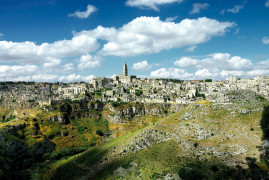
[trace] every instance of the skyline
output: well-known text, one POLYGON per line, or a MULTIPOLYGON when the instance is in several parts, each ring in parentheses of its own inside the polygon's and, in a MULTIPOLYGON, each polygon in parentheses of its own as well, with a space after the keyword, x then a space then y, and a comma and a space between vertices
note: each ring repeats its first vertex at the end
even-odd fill
POLYGON ((238 76, 244 78, 269 74, 269 18, 269 0, 263 0, 258 2, 246 1, 227 2, 223 0, 214 1, 172 0, 122 0, 115 2, 107 0, 87 0, 79 2, 71 0, 56 0, 44 1, 30 0, 24 3, 18 0, 3 0, 0 9, 0 19, 2 26, 0 30, 0 81, 46 81, 51 82, 62 81, 66 82, 73 81, 88 81, 92 77, 110 77, 114 75, 120 75, 123 63, 127 62, 129 74, 141 77, 156 78, 195 79, 224 79, 230 76, 238 76))

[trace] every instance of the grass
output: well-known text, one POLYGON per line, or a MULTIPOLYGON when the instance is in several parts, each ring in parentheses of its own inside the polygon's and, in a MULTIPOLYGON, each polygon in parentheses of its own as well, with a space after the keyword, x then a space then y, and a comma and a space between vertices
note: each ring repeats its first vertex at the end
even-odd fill
POLYGON ((104 155, 113 147, 123 143, 127 140, 134 135, 140 131, 135 131, 137 132, 130 133, 126 135, 109 141, 102 144, 102 145, 94 147, 83 153, 78 155, 76 155, 67 159, 58 161, 50 166, 49 169, 44 170, 43 177, 43 179, 76 179, 84 175, 87 170, 77 166, 77 164, 83 164, 87 167, 88 167, 96 163, 101 160, 104 155))

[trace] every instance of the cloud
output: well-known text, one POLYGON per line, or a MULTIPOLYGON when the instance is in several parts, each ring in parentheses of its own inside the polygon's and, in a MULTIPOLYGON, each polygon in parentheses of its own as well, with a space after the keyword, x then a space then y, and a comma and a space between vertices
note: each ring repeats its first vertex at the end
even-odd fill
POLYGON ((266 7, 269 7, 269 0, 267 0, 265 4, 266 7))
POLYGON ((87 10, 86 11, 82 11, 82 12, 78 10, 73 13, 67 15, 70 17, 76 17, 81 19, 85 19, 89 17, 91 14, 97 11, 97 8, 96 7, 92 5, 88 5, 87 8, 87 10))
POLYGON ((84 76, 73 74, 71 74, 66 76, 61 76, 59 77, 59 81, 68 82, 75 82, 82 81, 89 82, 90 80, 91 79, 95 77, 92 75, 88 76, 84 76))
POLYGON ((215 79, 219 77, 219 70, 217 69, 213 69, 209 70, 205 68, 201 69, 199 69, 199 70, 195 72, 195 75, 196 79, 202 79, 211 78, 215 79))
POLYGON ((162 68, 155 71, 152 71, 150 75, 153 78, 165 78, 182 79, 188 79, 194 76, 192 75, 194 74, 188 73, 183 69, 173 68, 162 68))
POLYGON ((99 66, 102 60, 101 58, 97 56, 93 57, 91 55, 87 54, 82 56, 81 56, 78 66, 79 69, 91 68, 95 68, 95 67, 99 66))
POLYGON ((231 54, 225 53, 217 53, 209 55, 205 58, 201 59, 195 59, 188 57, 184 57, 180 59, 175 61, 174 64, 175 65, 179 67, 186 67, 203 68, 205 67, 213 69, 215 68, 219 69, 234 70, 250 70, 253 65, 251 61, 252 60, 247 59, 237 56, 231 56, 231 54))
POLYGON ((57 67, 61 62, 61 59, 51 58, 47 58, 47 61, 49 62, 44 63, 43 66, 47 68, 57 67))
POLYGON ((65 82, 82 81, 89 81, 90 78, 95 77, 92 75, 88 76, 76 75, 77 74, 64 75, 60 76, 59 74, 51 73, 46 73, 42 68, 35 65, 26 65, 18 66, 0 65, 0 81, 27 81, 48 82, 52 82, 61 81, 65 82))
POLYGON ((74 70, 74 64, 73 63, 69 63, 64 65, 63 64, 62 68, 66 73, 66 71, 70 71, 74 70))
POLYGON ((4 34, 2 33, 0 33, 0 37, 4 36, 4 34))
POLYGON ((202 10, 207 9, 210 5, 207 3, 195 3, 193 4, 193 8, 190 13, 191 14, 201 13, 199 12, 202 10))
POLYGON ((133 64, 132 68, 137 71, 143 71, 148 70, 152 68, 152 64, 151 66, 145 59, 144 61, 138 62, 133 64))
POLYGON ((39 68, 35 65, 31 65, 19 66, 0 65, 0 80, 3 81, 9 80, 9 78, 14 78, 19 76, 23 76, 35 73, 38 69, 39 68))
POLYGON ((192 46, 209 41, 212 37, 225 35, 229 28, 235 27, 235 23, 227 22, 220 22, 216 20, 207 18, 206 17, 195 19, 184 19, 179 23, 169 22, 165 22, 161 21, 159 17, 146 17, 142 16, 135 19, 118 29, 112 28, 106 28, 99 26, 95 30, 89 31, 83 31, 78 34, 83 35, 94 36, 97 38, 108 41, 103 47, 99 53, 105 56, 111 55, 118 56, 134 56, 143 54, 147 54, 158 53, 163 50, 167 49, 178 48, 185 46, 192 46))
POLYGON ((192 46, 186 49, 187 52, 192 52, 198 47, 195 45, 193 46, 192 46))
POLYGON ((56 41, 52 43, 42 43, 40 46, 31 41, 22 42, 0 41, 0 62, 7 62, 14 61, 22 63, 34 63, 42 61, 46 61, 46 59, 51 58, 60 58, 72 56, 79 56, 98 49, 99 45, 95 38, 84 35, 76 35, 70 40, 64 40, 56 41))
POLYGON ((152 9, 156 11, 159 11, 159 7, 158 6, 166 4, 176 3, 177 2, 179 3, 183 1, 184 0, 128 0, 124 3, 128 6, 132 7, 136 7, 144 9, 152 9))
POLYGON ((34 81, 44 82, 48 82, 55 81, 57 79, 58 79, 59 76, 54 74, 36 74, 34 75, 30 78, 34 81))
MULTIPOLYGON (((261 61, 257 63, 254 63, 249 59, 238 56, 233 56, 227 53, 214 53, 201 58, 183 57, 175 61, 174 65, 180 68, 184 68, 185 72, 187 72, 186 69, 194 71, 194 76, 190 76, 190 78, 199 79, 211 78, 214 79, 224 79, 230 76, 236 76, 248 78, 253 76, 269 74, 269 60, 261 61)), ((177 78, 177 76, 174 77, 177 78)))
POLYGON ((174 64, 175 66, 182 67, 197 67, 198 63, 199 60, 197 59, 193 59, 189 57, 183 57, 180 59, 175 61, 174 64))
POLYGON ((236 31, 233 33, 236 35, 239 33, 240 29, 241 28, 236 28, 236 31))
POLYGON ((246 0, 242 3, 244 4, 239 5, 235 5, 234 7, 230 9, 224 10, 221 11, 221 14, 224 14, 226 12, 224 11, 229 12, 235 14, 239 13, 240 10, 244 8, 244 7, 247 2, 246 0))
POLYGON ((179 16, 176 16, 172 17, 167 17, 165 21, 166 22, 171 22, 177 19, 178 17, 179 16))
POLYGON ((262 39, 262 43, 267 45, 268 43, 269 45, 269 38, 267 37, 263 37, 262 39))
POLYGON ((265 60, 267 61, 261 61, 257 63, 257 67, 260 69, 269 69, 269 60, 265 60))

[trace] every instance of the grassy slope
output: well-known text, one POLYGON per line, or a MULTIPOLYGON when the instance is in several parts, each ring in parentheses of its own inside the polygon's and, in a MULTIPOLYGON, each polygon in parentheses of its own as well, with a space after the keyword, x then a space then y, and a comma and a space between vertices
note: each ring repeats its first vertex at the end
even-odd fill
POLYGON ((246 167, 245 157, 253 157, 259 160, 261 152, 256 146, 262 146, 262 132, 259 125, 263 106, 261 103, 257 104, 253 104, 239 103, 231 105, 221 105, 215 106, 211 105, 207 102, 201 102, 196 105, 189 106, 180 111, 161 120, 155 124, 118 138, 111 140, 91 149, 86 152, 68 159, 59 161, 46 169, 43 174, 43 178, 48 179, 79 179, 83 177, 94 179, 111 179, 115 178, 120 179, 150 179, 164 176, 168 173, 175 173, 187 162, 207 160, 216 164, 223 164, 231 166, 239 165, 246 167), (152 144, 145 146, 143 150, 132 150, 132 147, 148 142, 152 144), (251 114, 242 114, 241 109, 252 109, 251 114), (156 132, 161 132, 161 135, 150 136, 149 132, 156 132), (197 147, 193 146, 197 142, 197 147), (198 105, 203 103, 203 106, 198 105))

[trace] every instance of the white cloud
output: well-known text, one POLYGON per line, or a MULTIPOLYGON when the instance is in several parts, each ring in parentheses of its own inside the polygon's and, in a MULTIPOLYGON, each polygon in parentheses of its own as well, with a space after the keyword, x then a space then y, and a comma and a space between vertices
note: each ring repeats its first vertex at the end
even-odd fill
POLYGON ((109 78, 113 78, 117 76, 118 75, 114 74, 110 76, 107 77, 109 78))
POLYGON ((48 82, 55 81, 57 79, 58 79, 59 76, 54 74, 36 74, 34 75, 30 78, 34 81, 44 82, 48 82))
POLYGON ((59 81, 68 82, 75 82, 82 81, 89 82, 91 78, 92 79, 94 76, 92 75, 88 76, 84 76, 73 74, 72 74, 65 76, 61 76, 59 77, 59 81))
POLYGON ((239 13, 241 9, 243 9, 245 5, 247 2, 246 0, 242 3, 244 4, 239 5, 235 5, 234 7, 230 9, 224 10, 221 11, 221 14, 224 14, 225 12, 225 11, 235 14, 239 13))
POLYGON ((184 57, 180 59, 175 61, 174 64, 175 65, 179 67, 194 67, 192 66, 196 67, 198 63, 199 60, 197 59, 193 59, 189 57, 184 57))
POLYGON ((69 17, 75 17, 79 18, 84 19, 88 18, 91 14, 97 11, 97 8, 96 7, 92 5, 88 5, 87 8, 87 10, 86 11, 82 11, 82 12, 78 10, 71 14, 68 14, 69 17))
POLYGON ((201 69, 199 69, 199 70, 195 72, 195 76, 196 78, 194 79, 200 79, 213 78, 215 79, 219 77, 219 71, 218 69, 214 69, 210 70, 205 68, 201 69))
POLYGON ((234 70, 250 70, 253 65, 251 61, 251 60, 239 57, 240 56, 231 56, 231 54, 223 53, 216 53, 214 54, 209 55, 205 58, 201 59, 195 59, 188 57, 184 57, 180 59, 175 61, 174 64, 175 65, 179 67, 188 67, 201 68, 205 68, 205 67, 213 69, 215 68, 219 69, 234 70))
POLYGON ((269 38, 267 37, 263 37, 262 39, 262 43, 265 44, 269 44, 269 38))
POLYGON ((207 9, 210 5, 207 3, 195 3, 193 4, 193 8, 190 13, 191 14, 201 13, 199 12, 202 10, 207 9))
POLYGON ((7 62, 14 61, 22 63, 34 63, 42 61, 46 61, 46 59, 51 58, 61 58, 71 56, 79 56, 98 49, 99 46, 95 38, 84 35, 76 35, 70 40, 63 40, 57 41, 53 43, 42 43, 41 45, 37 45, 33 42, 25 41, 27 42, 18 42, 4 41, 0 41, 0 62, 7 62))
POLYGON ((267 0, 265 4, 266 7, 269 7, 269 0, 267 0))
POLYGON ((152 64, 151 66, 145 59, 144 61, 138 62, 133 64, 132 68, 135 70, 139 71, 143 71, 148 70, 152 68, 152 64))
POLYGON ((179 17, 177 16, 173 17, 167 17, 165 21, 166 22, 171 22, 177 19, 179 17))
POLYGON ((183 1, 184 0, 127 0, 125 4, 128 6, 133 7, 144 8, 148 9, 152 9, 156 11, 159 11, 159 7, 158 6, 166 4, 176 3, 177 2, 179 3, 183 1))
POLYGON ((249 77, 253 77, 253 76, 269 74, 269 60, 261 61, 255 64, 249 59, 243 58, 239 56, 233 56, 227 53, 214 53, 201 58, 182 57, 181 59, 175 61, 173 65, 183 68, 195 68, 194 77, 190 78, 199 79, 211 78, 216 79, 224 79, 230 76, 249 77))
POLYGON ((44 63, 43 66, 47 68, 51 68, 56 67, 61 63, 61 59, 51 58, 47 58, 47 61, 49 62, 44 63))
POLYGON ((223 72, 222 70, 220 74, 222 78, 223 76, 224 78, 232 76, 237 76, 242 77, 244 75, 244 71, 235 71, 223 70, 223 72))
POLYGON ((193 46, 192 46, 186 49, 187 52, 192 52, 198 47, 195 45, 193 46))
POLYGON ((96 57, 92 57, 90 54, 86 54, 86 55, 81 56, 78 67, 80 69, 90 68, 94 68, 100 65, 101 61, 102 61, 101 57, 95 56, 96 57))
POLYGON ((71 71, 74 70, 74 64, 73 63, 69 63, 62 66, 62 67, 65 72, 67 71, 71 71))
POLYGON ((3 78, 8 77, 6 78, 11 77, 16 77, 22 75, 26 75, 31 74, 37 71, 38 67, 36 65, 32 65, 18 66, 0 65, 0 77, 3 78))
POLYGON ((152 71, 150 75, 153 78, 165 78, 182 79, 188 79, 194 76, 193 75, 193 74, 187 72, 183 69, 173 68, 162 68, 155 71, 152 71))
POLYGON ((0 33, 0 37, 3 36, 5 35, 2 33, 0 33))
POLYGON ((169 22, 165 22, 161 21, 159 17, 139 17, 130 22, 122 27, 118 29, 112 28, 104 28, 100 26, 96 29, 91 31, 83 31, 77 34, 91 35, 108 41, 103 47, 99 53, 103 55, 126 56, 134 56, 144 54, 148 54, 157 53, 163 50, 167 50, 173 48, 179 48, 185 46, 192 46, 209 41, 212 37, 217 36, 221 36, 225 34, 229 28, 232 28, 236 24, 228 22, 220 22, 216 20, 207 18, 206 17, 195 19, 184 19, 179 23, 169 22))
POLYGON ((236 28, 236 31, 233 33, 236 35, 239 33, 240 29, 241 28, 236 28))
POLYGON ((26 81, 31 80, 31 75, 38 71, 39 68, 35 65, 30 65, 20 66, 16 65, 14 66, 4 65, 0 65, 0 81, 26 81))

